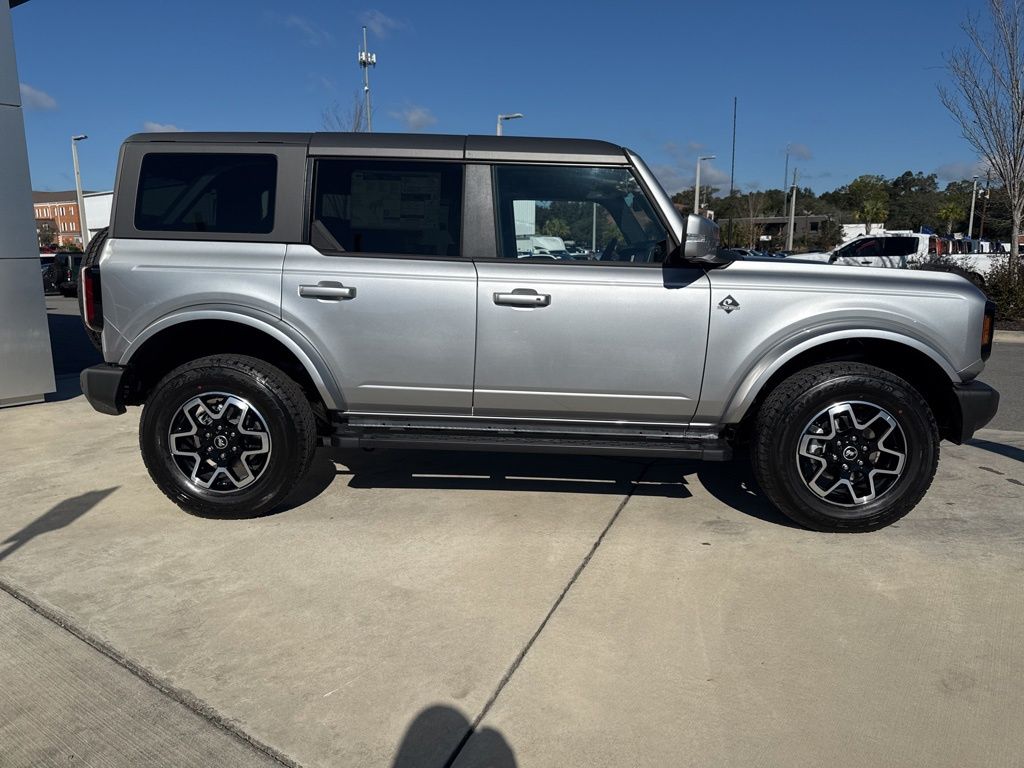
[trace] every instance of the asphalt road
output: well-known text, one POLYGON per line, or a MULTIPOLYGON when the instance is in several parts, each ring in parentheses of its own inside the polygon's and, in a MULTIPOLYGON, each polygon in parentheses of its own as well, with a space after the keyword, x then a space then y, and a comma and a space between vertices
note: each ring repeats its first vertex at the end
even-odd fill
POLYGON ((988 426, 994 429, 1024 431, 1024 369, 1024 343, 995 342, 993 352, 982 374, 979 378, 999 391, 1001 396, 999 410, 995 418, 988 426))

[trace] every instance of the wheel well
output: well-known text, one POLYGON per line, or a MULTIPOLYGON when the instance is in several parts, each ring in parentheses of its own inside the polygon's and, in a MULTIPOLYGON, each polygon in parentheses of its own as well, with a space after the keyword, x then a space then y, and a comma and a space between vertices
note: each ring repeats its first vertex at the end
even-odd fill
POLYGON ((131 384, 129 404, 139 404, 145 401, 151 391, 164 376, 179 365, 207 355, 229 353, 243 354, 260 359, 279 368, 302 387, 318 415, 326 410, 321 395, 305 367, 291 350, 271 335, 245 324, 223 320, 195 320, 181 323, 162 330, 146 341, 130 360, 131 384))
POLYGON ((881 368, 902 378, 912 385, 926 400, 938 423, 940 434, 943 438, 959 441, 961 413, 948 376, 942 368, 924 353, 898 342, 879 339, 848 339, 827 343, 803 352, 784 364, 763 386, 741 422, 737 436, 742 439, 749 436, 762 402, 777 385, 796 372, 816 364, 840 361, 855 361, 881 368))

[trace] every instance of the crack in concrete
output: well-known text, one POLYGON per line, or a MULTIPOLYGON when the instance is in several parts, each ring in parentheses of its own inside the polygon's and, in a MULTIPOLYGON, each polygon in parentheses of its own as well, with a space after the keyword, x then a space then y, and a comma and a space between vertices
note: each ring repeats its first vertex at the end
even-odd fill
POLYGON ((288 768, 303 768, 299 763, 249 734, 189 691, 175 686, 122 653, 108 643, 84 629, 59 610, 31 597, 24 589, 0 577, 0 589, 29 608, 35 613, 76 637, 168 698, 183 706, 216 727, 288 768))
POLYGON ((443 764, 443 768, 451 768, 512 677, 518 669, 540 635, 571 589, 585 569, 608 533, 638 488, 647 473, 656 462, 652 461, 643 465, 642 469, 632 483, 632 487, 618 506, 601 532, 556 599, 540 624, 513 661, 500 680, 497 686, 449 757, 443 764))

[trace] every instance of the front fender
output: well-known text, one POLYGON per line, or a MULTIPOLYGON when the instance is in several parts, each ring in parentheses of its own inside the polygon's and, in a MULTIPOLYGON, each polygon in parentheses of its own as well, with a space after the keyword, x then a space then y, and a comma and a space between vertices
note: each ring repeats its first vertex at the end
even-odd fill
POLYGON ((152 338, 164 330, 186 322, 216 320, 242 324, 265 333, 283 345, 298 359, 309 375, 328 408, 334 410, 340 410, 343 399, 341 391, 328 366, 314 346, 296 330, 272 315, 249 307, 230 305, 198 305, 179 309, 161 317, 149 325, 126 346, 117 362, 121 365, 127 365, 135 354, 152 338))
POLYGON ((808 331, 764 353, 740 380, 725 402, 722 423, 731 424, 738 423, 745 415, 764 386, 776 372, 798 356, 813 349, 836 341, 870 339, 882 340, 898 343, 924 354, 943 370, 953 384, 960 381, 955 369, 949 361, 928 344, 908 334, 874 328, 849 328, 808 336, 808 331))

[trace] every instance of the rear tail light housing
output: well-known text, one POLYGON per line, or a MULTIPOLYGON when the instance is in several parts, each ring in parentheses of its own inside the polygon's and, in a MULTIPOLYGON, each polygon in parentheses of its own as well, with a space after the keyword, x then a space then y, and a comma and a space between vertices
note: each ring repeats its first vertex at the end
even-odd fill
POLYGON ((985 307, 981 338, 981 358, 986 361, 991 355, 994 334, 994 321, 996 308, 996 304, 992 301, 987 301, 985 307))
POLYGON ((82 269, 80 273, 81 277, 80 294, 82 298, 82 306, 83 320, 86 326, 96 332, 101 332, 103 324, 102 302, 100 284, 100 272, 98 266, 93 265, 82 269))

